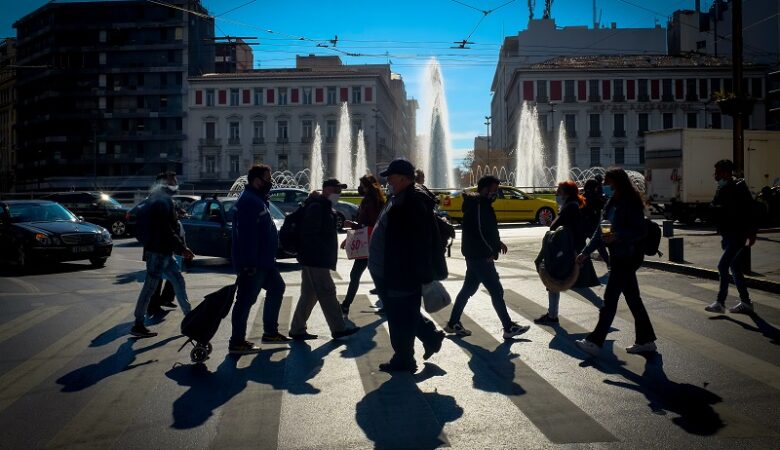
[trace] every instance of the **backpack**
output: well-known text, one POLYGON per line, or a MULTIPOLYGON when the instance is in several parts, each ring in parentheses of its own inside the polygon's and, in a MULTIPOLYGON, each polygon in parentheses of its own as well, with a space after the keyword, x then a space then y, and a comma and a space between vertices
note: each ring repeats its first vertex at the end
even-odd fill
POLYGON ((643 253, 648 256, 663 256, 663 253, 659 251, 659 248, 662 234, 661 227, 650 219, 645 217, 644 221, 645 229, 645 235, 642 241, 642 245, 643 253))
POLYGON ((301 235, 301 230, 303 226, 303 221, 305 213, 305 206, 301 206, 285 217, 283 224, 279 231, 279 242, 282 248, 288 253, 294 255, 298 253, 300 245, 301 235))
POLYGON ((451 247, 453 242, 456 235, 454 226, 445 218, 434 213, 434 216, 436 220, 436 224, 441 242, 444 249, 446 249, 448 256, 451 256, 451 247))

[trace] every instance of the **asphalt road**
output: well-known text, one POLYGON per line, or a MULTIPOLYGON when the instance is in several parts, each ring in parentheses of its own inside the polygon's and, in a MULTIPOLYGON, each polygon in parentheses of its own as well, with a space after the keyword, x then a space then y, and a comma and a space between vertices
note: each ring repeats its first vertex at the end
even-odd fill
MULTIPOLYGON (((422 448, 445 446, 456 448, 777 448, 780 421, 780 296, 754 291, 757 315, 711 315, 702 309, 715 298, 716 282, 644 269, 640 271, 640 287, 658 337, 659 353, 646 357, 627 354, 623 348, 633 343, 633 320, 623 301, 601 357, 588 359, 573 344, 596 324, 602 287, 592 297, 566 292, 561 301, 561 324, 557 327, 535 326, 518 340, 504 342, 487 293, 481 290, 470 301, 462 322, 475 333, 464 339, 446 339, 442 350, 423 365, 418 373, 391 376, 376 370, 391 354, 386 322, 374 312, 367 273, 350 317, 363 330, 344 342, 331 341, 322 312, 316 307, 308 326, 321 339, 290 345, 264 345, 260 354, 238 358, 227 355, 228 320, 219 329, 209 361, 193 365, 178 333, 181 311, 176 309, 150 326, 161 335, 140 341, 127 337, 144 273, 140 247, 126 240, 118 242, 106 268, 94 269, 83 263, 62 264, 23 275, 0 270, 0 448, 281 448, 285 449, 422 448)), ((510 314, 523 325, 546 311, 546 293, 532 268, 543 228, 519 225, 501 228, 510 253, 498 261, 510 314)), ((192 302, 234 280, 224 260, 199 258, 185 276, 192 302)), ((295 264, 283 263, 287 289, 280 319, 281 331, 285 333, 300 289, 300 273, 295 264)), ((466 266, 455 244, 446 286, 454 298, 463 280, 466 266)), ((335 277, 339 294, 345 294, 351 262, 341 258, 335 277)), ((250 315, 250 338, 258 342, 262 327, 259 301, 250 315)), ((431 317, 442 327, 449 313, 448 309, 431 317)))

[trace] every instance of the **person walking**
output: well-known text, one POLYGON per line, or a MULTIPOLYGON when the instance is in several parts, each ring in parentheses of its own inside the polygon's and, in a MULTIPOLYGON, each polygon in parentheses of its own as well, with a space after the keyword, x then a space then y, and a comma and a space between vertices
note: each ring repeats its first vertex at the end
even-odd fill
POLYGON ((250 168, 247 175, 247 184, 235 204, 232 232, 232 263, 237 276, 237 294, 231 317, 232 333, 229 343, 229 353, 234 354, 246 354, 259 352, 260 348, 246 339, 247 323, 250 310, 256 301, 261 289, 267 291, 263 308, 263 334, 261 339, 262 343, 282 343, 292 340, 278 332, 278 319, 286 286, 276 265, 276 256, 278 248, 278 233, 269 211, 268 194, 272 186, 271 169, 268 165, 258 164, 250 168))
MULTIPOLYGON (((574 241, 574 247, 579 253, 585 246, 586 237, 592 235, 599 222, 598 218, 593 224, 592 215, 595 211, 586 209, 586 199, 578 194, 578 187, 574 181, 569 180, 559 183, 556 192, 556 201, 559 206, 559 213, 550 226, 550 230, 555 230, 561 227, 570 231, 574 241)), ((600 284, 598 280, 591 259, 582 262, 577 280, 572 289, 589 298, 596 296, 589 288, 600 284)), ((560 292, 554 292, 548 291, 548 312, 533 321, 538 324, 559 324, 558 316, 560 297, 560 292)))
POLYGON ((446 278, 447 272, 444 249, 438 234, 432 211, 433 205, 431 198, 421 189, 415 186, 413 165, 405 159, 395 159, 380 175, 386 178, 392 194, 376 223, 370 244, 368 267, 383 302, 388 322, 390 339, 394 354, 388 362, 379 365, 379 369, 386 372, 403 371, 415 373, 417 366, 414 356, 414 341, 416 336, 422 341, 425 352, 422 358, 426 359, 440 350, 444 336, 431 321, 425 321, 420 311, 423 284, 446 278))
POLYGON ((721 245, 723 253, 717 267, 719 274, 719 290, 715 301, 704 309, 709 312, 720 313, 725 312, 725 302, 728 292, 730 268, 741 301, 729 309, 729 313, 753 313, 753 305, 747 289, 742 267, 742 260, 743 250, 749 246, 753 246, 756 240, 757 226, 752 207, 753 199, 745 181, 734 179, 734 165, 732 161, 725 159, 716 162, 714 177, 719 185, 712 203, 713 211, 713 217, 717 227, 717 231, 721 236, 721 245))
MULTIPOLYGON (((363 198, 360 203, 357 221, 355 222, 349 220, 345 221, 345 226, 355 229, 367 227, 370 235, 380 213, 386 202, 386 197, 380 184, 372 174, 368 174, 360 178, 360 183, 358 187, 358 192, 363 198)), ((348 316, 350 307, 357 292, 363 272, 365 271, 368 265, 368 258, 355 259, 350 274, 350 281, 346 295, 341 305, 341 311, 344 316, 348 316)))
POLYGON ((179 253, 187 260, 192 260, 194 255, 184 242, 178 232, 178 217, 171 197, 178 189, 178 182, 175 172, 168 171, 158 175, 156 185, 149 197, 142 226, 144 252, 146 256, 146 277, 138 298, 134 314, 135 322, 129 333, 135 337, 152 337, 158 334, 145 327, 145 316, 152 296, 164 277, 172 284, 177 298, 184 314, 189 314, 191 307, 188 298, 184 279, 174 257, 174 253, 179 253))
MULTIPOLYGON (((592 236, 601 221, 604 206, 606 202, 604 196, 602 185, 603 178, 598 175, 587 180, 583 187, 583 195, 585 199, 585 203, 580 212, 585 226, 585 231, 584 235, 586 238, 592 236)), ((597 250, 603 262, 607 265, 608 270, 610 266, 609 256, 605 246, 603 243, 597 249, 597 250)))
POLYGON ((322 194, 312 193, 302 206, 305 208, 301 233, 301 241, 297 258, 302 267, 302 277, 301 294, 294 312, 289 334, 294 340, 306 340, 315 339, 319 336, 307 332, 307 321, 315 304, 319 301, 334 340, 354 334, 360 327, 347 328, 344 320, 336 294, 336 288, 330 272, 336 269, 338 246, 337 237, 336 216, 332 208, 338 201, 341 191, 348 186, 333 178, 323 181, 322 194))
POLYGON ((456 298, 450 317, 443 331, 463 336, 470 336, 472 331, 465 329, 460 320, 467 302, 477 291, 482 283, 491 295, 492 305, 502 324, 504 339, 510 339, 528 331, 530 326, 522 326, 511 320, 504 299, 504 291, 493 261, 498 259, 499 253, 506 254, 508 250, 505 244, 500 241, 497 219, 492 204, 496 199, 500 181, 492 175, 485 175, 478 181, 476 194, 463 193, 462 252, 466 260, 466 273, 464 283, 456 298))
POLYGON ((635 344, 625 349, 629 353, 656 352, 656 337, 650 319, 641 299, 636 272, 642 264, 644 256, 641 240, 645 237, 644 205, 641 197, 624 170, 620 168, 614 168, 607 171, 604 178, 605 190, 614 192, 605 207, 604 217, 609 221, 598 227, 590 241, 576 259, 582 265, 602 241, 607 246, 611 263, 611 270, 604 294, 604 304, 599 313, 599 320, 594 330, 585 338, 574 342, 584 352, 595 356, 600 352, 615 316, 619 298, 622 292, 635 321, 636 336, 635 344))

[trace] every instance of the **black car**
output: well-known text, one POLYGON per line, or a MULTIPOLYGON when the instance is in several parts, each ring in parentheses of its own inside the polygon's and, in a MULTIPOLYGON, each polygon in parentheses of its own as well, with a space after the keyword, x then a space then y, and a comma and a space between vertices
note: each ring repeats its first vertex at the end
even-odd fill
POLYGON ((111 254, 113 245, 110 233, 103 227, 81 220, 61 205, 52 201, 36 200, 14 200, 0 202, 0 261, 16 265, 22 268, 38 263, 72 261, 88 259, 94 266, 102 267, 111 254))
POLYGON ((51 194, 42 198, 62 204, 77 216, 82 217, 85 221, 99 225, 109 230, 113 236, 120 237, 126 235, 126 215, 128 209, 107 194, 99 192, 67 192, 51 194))
MULTIPOLYGON (((288 214, 298 208, 309 196, 309 192, 302 189, 294 188, 273 188, 269 194, 269 200, 278 207, 283 213, 288 214)), ((337 217, 337 227, 341 229, 345 220, 357 221, 359 209, 357 205, 349 202, 340 201, 333 207, 337 217)))

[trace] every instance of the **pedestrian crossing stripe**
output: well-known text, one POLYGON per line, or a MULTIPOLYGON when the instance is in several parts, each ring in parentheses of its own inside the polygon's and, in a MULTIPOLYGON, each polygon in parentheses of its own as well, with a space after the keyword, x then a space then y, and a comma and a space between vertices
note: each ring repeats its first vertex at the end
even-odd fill
POLYGON ((21 333, 53 317, 67 309, 69 306, 49 306, 47 307, 39 307, 20 316, 10 321, 0 325, 0 343, 12 338, 21 333))

